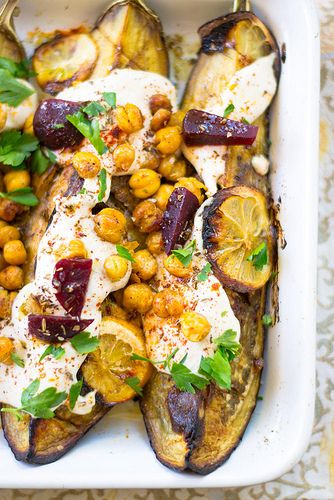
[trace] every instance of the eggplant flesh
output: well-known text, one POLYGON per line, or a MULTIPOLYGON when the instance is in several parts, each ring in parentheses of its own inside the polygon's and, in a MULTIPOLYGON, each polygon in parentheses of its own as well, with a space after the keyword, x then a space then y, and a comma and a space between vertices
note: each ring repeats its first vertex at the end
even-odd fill
POLYGON ((16 459, 31 464, 46 464, 51 463, 59 459, 70 449, 88 432, 90 428, 98 422, 108 411, 108 409, 99 405, 96 405, 88 415, 76 415, 72 413, 65 407, 61 407, 56 410, 56 416, 51 419, 36 419, 27 414, 22 414, 22 420, 18 421, 15 415, 4 411, 1 415, 1 421, 5 437, 16 459))
MULTIPOLYGON (((232 386, 230 392, 224 391, 212 383, 202 395, 202 403, 197 408, 197 415, 193 416, 187 434, 172 426, 178 404, 174 400, 174 408, 168 405, 171 391, 175 391, 175 386, 168 376, 160 373, 146 386, 141 406, 150 441, 159 460, 172 469, 181 470, 189 469, 199 474, 207 474, 213 471, 226 461, 241 440, 256 404, 263 364, 264 332, 262 317, 265 311, 266 287, 253 292, 239 293, 225 287, 233 310, 240 323, 241 329, 240 341, 242 348, 241 355, 232 362, 232 386), (166 446, 166 439, 172 445, 166 446)), ((222 17, 206 24, 199 30, 202 40, 202 46, 198 59, 188 83, 183 102, 183 108, 186 112, 191 109, 204 109, 208 96, 216 95, 219 89, 232 78, 235 72, 256 59, 272 52, 276 53, 275 71, 278 80, 280 69, 279 49, 271 33, 253 13, 241 12, 222 17)), ((252 124, 259 127, 256 141, 251 147, 237 146, 228 147, 225 174, 221 184, 225 187, 243 185, 257 188, 266 196, 269 204, 270 188, 268 177, 259 175, 252 166, 251 160, 254 155, 262 154, 267 156, 269 152, 269 120, 267 111, 252 124)))

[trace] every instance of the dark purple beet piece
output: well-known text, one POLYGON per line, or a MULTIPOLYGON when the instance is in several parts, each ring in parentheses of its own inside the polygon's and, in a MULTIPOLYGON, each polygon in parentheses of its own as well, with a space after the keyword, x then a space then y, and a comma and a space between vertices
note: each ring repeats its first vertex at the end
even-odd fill
POLYGON ((92 259, 76 258, 71 258, 69 259, 63 259, 56 263, 52 283, 56 290, 56 296, 59 302, 66 311, 72 316, 79 317, 83 308, 90 275, 92 267, 92 259))
POLYGON ((165 251, 168 256, 174 248, 187 225, 193 218, 196 211, 199 207, 199 202, 196 196, 189 190, 183 187, 179 187, 174 190, 169 198, 166 211, 164 212, 162 226, 162 235, 165 246, 165 251))
POLYGON ((84 104, 80 102, 75 102, 58 99, 47 99, 41 102, 35 113, 33 123, 34 131, 36 136, 44 146, 54 150, 77 145, 81 143, 83 136, 66 118, 66 115, 74 115, 84 104))
POLYGON ((223 117, 198 110, 192 109, 186 113, 183 123, 183 136, 185 143, 189 146, 220 145, 232 146, 235 145, 252 145, 257 135, 258 127, 249 125, 245 123, 228 119, 223 117))
POLYGON ((41 340, 51 343, 61 343, 71 338, 77 334, 85 330, 94 320, 92 319, 84 319, 80 320, 64 316, 54 316, 46 315, 30 314, 28 317, 28 322, 29 334, 41 340))

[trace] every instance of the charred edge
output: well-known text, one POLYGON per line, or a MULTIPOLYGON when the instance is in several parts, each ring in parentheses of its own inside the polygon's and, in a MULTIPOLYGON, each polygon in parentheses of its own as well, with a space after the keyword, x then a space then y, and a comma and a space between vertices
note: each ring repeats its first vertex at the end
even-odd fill
POLYGON ((204 396, 202 392, 198 392, 194 394, 179 391, 176 387, 172 387, 168 393, 167 398, 167 406, 173 430, 175 433, 183 435, 189 447, 189 453, 202 434, 203 428, 203 414, 204 396))
MULTIPOLYGON (((201 26, 198 31, 202 41, 201 52, 208 55, 218 52, 222 52, 227 46, 227 39, 229 31, 240 21, 245 20, 249 20, 257 25, 265 34, 267 41, 271 48, 276 53, 275 70, 276 78, 279 79, 281 68, 281 61, 280 50, 275 38, 271 32, 261 20, 254 14, 250 12, 239 12, 237 13, 232 13, 225 16, 222 16, 201 26)), ((233 43, 229 46, 233 49, 233 43)))

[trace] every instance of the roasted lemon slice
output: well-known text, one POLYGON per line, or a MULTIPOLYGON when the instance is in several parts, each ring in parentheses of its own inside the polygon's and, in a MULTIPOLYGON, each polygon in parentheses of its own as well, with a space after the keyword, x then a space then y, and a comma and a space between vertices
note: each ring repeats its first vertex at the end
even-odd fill
POLYGON ((146 357, 146 352, 143 334, 139 328, 129 322, 110 316, 103 318, 101 327, 100 344, 98 349, 90 354, 87 358, 81 369, 85 383, 91 388, 96 390, 103 403, 107 405, 111 405, 128 400, 134 397, 150 377, 152 369, 150 363, 143 361, 136 361, 131 359, 132 354, 136 353, 142 356, 146 357), (132 389, 135 386, 137 390, 132 389))
POLYGON ((33 56, 32 61, 33 68, 37 74, 36 78, 42 89, 51 94, 56 94, 65 88, 70 86, 77 82, 83 81, 87 79, 93 71, 98 55, 98 51, 95 43, 93 39, 89 34, 83 33, 78 33, 61 37, 57 37, 53 40, 42 45, 36 50, 33 56))
POLYGON ((239 186, 221 190, 214 196, 212 204, 207 207, 204 213, 203 238, 204 246, 207 250, 208 258, 218 279, 225 285, 239 292, 246 292, 263 287, 270 277, 273 258, 273 240, 265 196, 258 190, 244 186, 239 186))

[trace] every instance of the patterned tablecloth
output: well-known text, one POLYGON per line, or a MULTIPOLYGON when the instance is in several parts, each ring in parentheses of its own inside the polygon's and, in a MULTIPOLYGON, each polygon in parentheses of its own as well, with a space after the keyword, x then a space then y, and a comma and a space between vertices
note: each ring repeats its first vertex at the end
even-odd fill
POLYGON ((290 472, 275 481, 255 486, 240 489, 218 490, 136 490, 50 490, 46 491, 22 490, 0 490, 0 500, 44 500, 48 499, 77 500, 103 499, 128 500, 196 500, 205 499, 220 500, 225 498, 229 500, 254 498, 258 499, 285 498, 324 499, 334 499, 334 0, 318 0, 319 12, 321 23, 321 47, 322 55, 321 78, 320 163, 319 190, 320 203, 319 216, 318 298, 317 385, 316 411, 313 434, 309 448, 298 465, 290 472))

